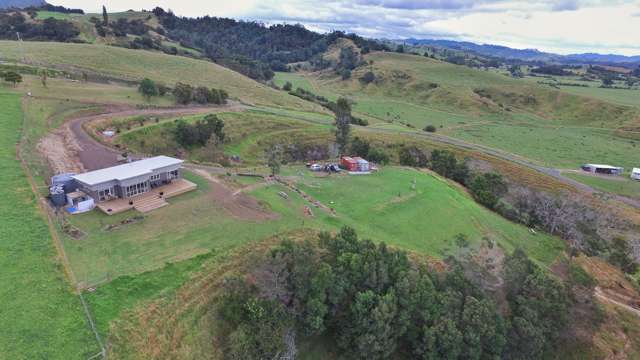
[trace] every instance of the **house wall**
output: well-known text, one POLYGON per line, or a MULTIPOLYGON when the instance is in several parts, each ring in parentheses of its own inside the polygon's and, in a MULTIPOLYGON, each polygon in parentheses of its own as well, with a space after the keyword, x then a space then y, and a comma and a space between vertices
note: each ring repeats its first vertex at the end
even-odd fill
POLYGON ((99 200, 98 192, 112 187, 114 191, 114 195, 120 198, 126 198, 126 187, 140 183, 147 182, 148 186, 148 191, 152 186, 159 186, 168 182, 169 178, 169 172, 177 170, 178 172, 178 178, 182 177, 181 165, 174 165, 154 170, 151 174, 147 174, 126 179, 120 181, 114 180, 95 185, 89 185, 79 182, 79 189, 83 191, 93 198, 97 203, 99 200), (160 174, 160 179, 152 182, 150 181, 151 175, 160 174))

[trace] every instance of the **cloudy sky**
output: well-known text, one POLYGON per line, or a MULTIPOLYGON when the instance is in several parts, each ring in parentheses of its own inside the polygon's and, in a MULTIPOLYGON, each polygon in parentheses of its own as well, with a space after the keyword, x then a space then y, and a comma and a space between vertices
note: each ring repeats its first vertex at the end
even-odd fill
POLYGON ((205 14, 255 20, 267 23, 301 23, 311 29, 319 31, 344 30, 370 37, 395 39, 412 37, 462 40, 503 45, 518 48, 531 48, 564 54, 582 52, 614 53, 629 55, 640 55, 640 0, 533 0, 525 1, 503 0, 233 0, 194 1, 190 0, 106 0, 99 2, 88 0, 50 0, 53 4, 81 8, 91 12, 99 11, 103 3, 112 11, 150 9, 157 5, 183 16, 200 16, 205 14))

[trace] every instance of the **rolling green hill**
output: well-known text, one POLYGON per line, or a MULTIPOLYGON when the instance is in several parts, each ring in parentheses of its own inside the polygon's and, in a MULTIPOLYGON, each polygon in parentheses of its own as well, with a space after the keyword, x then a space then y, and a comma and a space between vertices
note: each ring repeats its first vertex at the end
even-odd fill
POLYGON ((132 81, 138 81, 146 77, 165 83, 170 86, 178 82, 226 89, 232 97, 248 103, 292 108, 310 111, 325 112, 320 107, 292 96, 285 94, 211 62, 147 51, 133 50, 110 46, 100 45, 41 42, 28 42, 0 41, 0 52, 4 61, 22 61, 25 57, 29 63, 54 67, 77 72, 85 71, 117 79, 132 81))
POLYGON ((434 125, 439 133, 516 154, 545 166, 574 168, 585 162, 615 163, 625 167, 636 166, 636 150, 640 143, 635 132, 640 116, 640 109, 595 97, 582 96, 552 89, 523 79, 517 79, 491 72, 473 69, 415 55, 376 52, 365 56, 366 64, 354 70, 350 80, 342 81, 333 71, 278 74, 275 81, 281 86, 286 80, 334 100, 341 95, 352 99, 354 111, 380 122, 392 123, 414 128, 418 131, 428 125, 434 125), (367 71, 375 74, 375 80, 367 85, 360 80, 367 71))

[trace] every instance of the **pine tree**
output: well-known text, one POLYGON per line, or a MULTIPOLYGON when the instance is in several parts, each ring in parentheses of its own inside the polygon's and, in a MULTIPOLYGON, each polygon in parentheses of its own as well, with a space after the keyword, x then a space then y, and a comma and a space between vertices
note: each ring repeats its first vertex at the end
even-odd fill
POLYGON ((108 26, 109 22, 108 19, 108 14, 105 6, 103 4, 103 24, 104 26, 108 26))
POLYGON ((347 99, 343 98, 339 98, 337 102, 335 111, 336 117, 335 123, 336 127, 335 133, 336 137, 336 141, 338 145, 341 156, 347 149, 349 142, 350 137, 351 107, 347 99))

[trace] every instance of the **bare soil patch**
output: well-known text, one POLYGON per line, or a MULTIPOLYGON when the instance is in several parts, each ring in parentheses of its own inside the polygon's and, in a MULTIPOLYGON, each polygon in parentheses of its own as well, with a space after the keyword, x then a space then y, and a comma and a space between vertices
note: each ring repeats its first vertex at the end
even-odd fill
POLYGON ((201 168, 190 168, 190 170, 206 179, 212 183, 211 189, 209 195, 215 203, 220 205, 231 215, 240 219, 262 222, 261 221, 275 220, 279 218, 278 214, 265 210, 256 199, 245 194, 240 191, 235 191, 221 180, 212 175, 208 171, 201 168))

